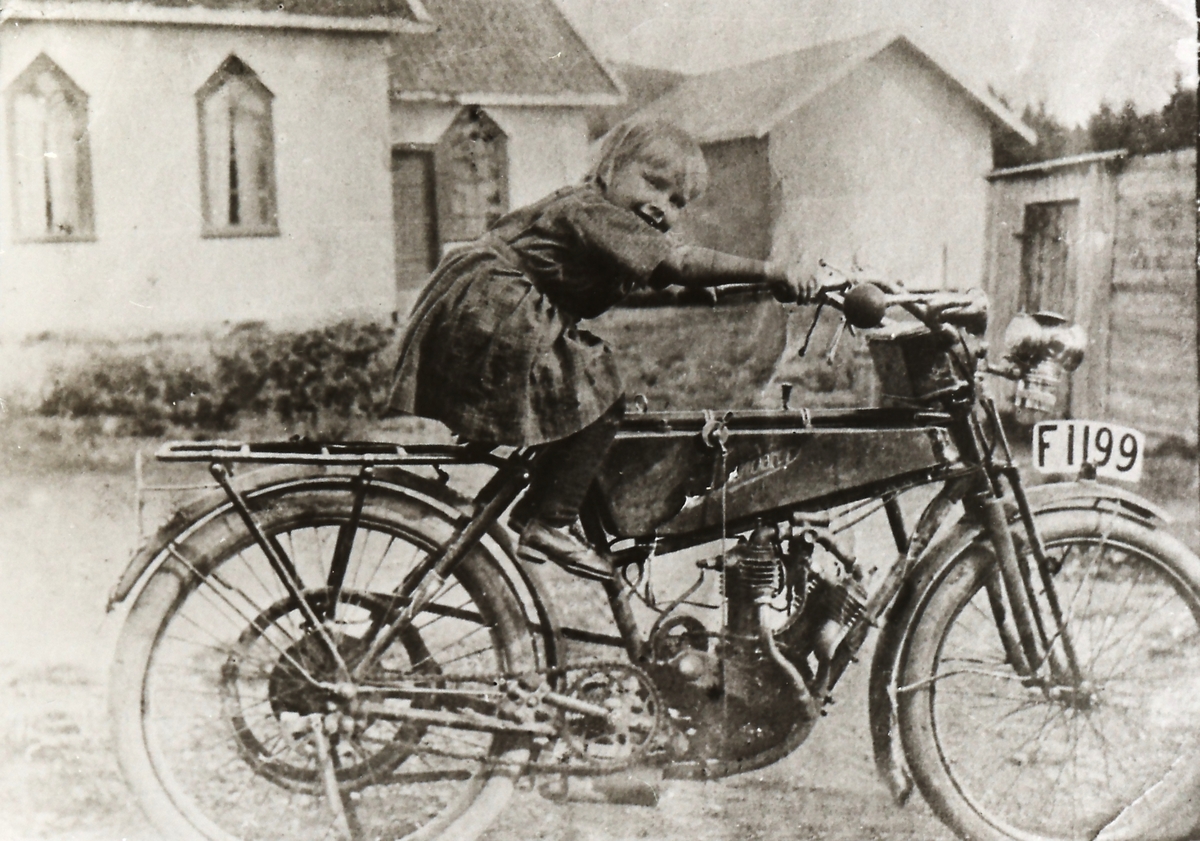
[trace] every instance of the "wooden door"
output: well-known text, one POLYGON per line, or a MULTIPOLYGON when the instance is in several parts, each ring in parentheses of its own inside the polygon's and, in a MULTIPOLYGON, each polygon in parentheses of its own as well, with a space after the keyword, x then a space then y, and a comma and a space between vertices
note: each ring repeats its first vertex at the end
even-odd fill
MULTIPOLYGON (((1072 254, 1078 201, 1030 204, 1026 205, 1022 240, 1021 283, 1018 309, 1031 313, 1050 310, 1074 322, 1076 316, 1075 261, 1072 254)), ((1071 375, 1066 375, 1058 390, 1057 415, 1073 417, 1071 375)))
POLYGON ((1074 320, 1076 297, 1073 260, 1071 252, 1078 202, 1071 201, 1033 204, 1026 205, 1024 220, 1019 309, 1030 313, 1047 310, 1057 313, 1074 320))
POLYGON ((424 150, 393 149, 392 167, 396 285, 397 293, 410 292, 423 286, 438 259, 438 252, 433 152, 424 150))

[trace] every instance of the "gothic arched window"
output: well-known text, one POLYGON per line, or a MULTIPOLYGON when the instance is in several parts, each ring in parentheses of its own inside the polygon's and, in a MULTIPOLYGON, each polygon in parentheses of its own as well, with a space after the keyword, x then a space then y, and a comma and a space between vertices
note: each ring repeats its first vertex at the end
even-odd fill
POLYGON ((197 92, 200 129, 201 193, 205 234, 211 236, 272 235, 278 233, 275 189, 273 135, 271 111, 273 95, 246 64, 232 54, 197 92))
POLYGON ((444 245, 475 239, 508 210, 506 134, 480 107, 472 106, 460 111, 440 140, 436 149, 437 211, 439 238, 444 245))
POLYGON ((13 175, 14 233, 19 240, 48 241, 90 239, 94 232, 88 130, 88 97, 57 64, 42 53, 10 85, 7 92, 10 170, 13 175))

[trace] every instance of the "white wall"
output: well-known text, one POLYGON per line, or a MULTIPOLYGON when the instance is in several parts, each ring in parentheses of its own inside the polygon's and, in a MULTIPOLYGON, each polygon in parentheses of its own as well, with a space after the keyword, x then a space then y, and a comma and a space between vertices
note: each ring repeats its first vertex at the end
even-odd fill
MULTIPOLYGON (((510 208, 514 209, 530 203, 563 186, 580 181, 587 169, 589 152, 586 119, 583 108, 481 106, 506 134, 509 171, 510 208)), ((436 144, 462 106, 458 104, 397 102, 391 110, 391 136, 393 144, 427 146, 436 144)))
POLYGON ((535 201, 565 185, 579 183, 588 168, 589 156, 586 117, 582 109, 497 107, 486 109, 509 137, 508 153, 509 159, 510 207, 517 208, 535 201))
POLYGON ((773 257, 786 260, 799 251, 847 268, 855 260, 919 288, 981 286, 983 278, 987 196, 985 176, 992 168, 990 130, 982 112, 938 73, 917 61, 902 47, 889 48, 792 115, 771 132, 771 164, 780 185, 781 212, 773 238, 773 257))
MULTIPOLYGON (((95 223, 95 242, 14 244, 12 236, 10 185, 0 182, 0 333, 10 335, 57 328, 133 333, 249 319, 301 322, 357 315, 384 317, 393 308, 393 252, 385 43, 381 37, 214 28, 23 23, 0 26, 0 88, 5 87, 43 51, 88 94, 95 223), (202 239, 196 91, 232 52, 242 59, 273 93, 279 237, 202 239)), ((0 158, 7 172, 7 150, 0 147, 0 158)))

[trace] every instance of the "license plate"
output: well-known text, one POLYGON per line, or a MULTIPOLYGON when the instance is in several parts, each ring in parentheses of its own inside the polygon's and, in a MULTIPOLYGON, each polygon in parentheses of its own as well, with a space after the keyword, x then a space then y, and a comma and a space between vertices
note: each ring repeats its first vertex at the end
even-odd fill
POLYGON ((1143 468, 1145 445, 1145 436, 1140 431, 1108 422, 1077 420, 1041 421, 1033 427, 1032 460, 1034 468, 1042 473, 1078 473, 1086 462, 1095 466, 1097 476, 1135 482, 1140 480, 1143 468))

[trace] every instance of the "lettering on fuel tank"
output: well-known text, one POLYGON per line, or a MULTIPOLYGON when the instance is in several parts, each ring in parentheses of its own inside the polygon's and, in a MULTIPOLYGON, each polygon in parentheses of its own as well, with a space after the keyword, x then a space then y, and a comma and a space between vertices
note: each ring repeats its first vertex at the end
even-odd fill
POLYGON ((740 464, 736 466, 727 484, 727 489, 731 490, 762 479, 781 471, 800 458, 802 451, 798 448, 789 448, 781 450, 773 450, 763 454, 752 460, 740 464))

